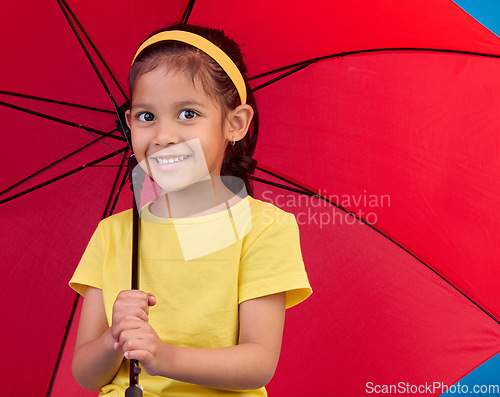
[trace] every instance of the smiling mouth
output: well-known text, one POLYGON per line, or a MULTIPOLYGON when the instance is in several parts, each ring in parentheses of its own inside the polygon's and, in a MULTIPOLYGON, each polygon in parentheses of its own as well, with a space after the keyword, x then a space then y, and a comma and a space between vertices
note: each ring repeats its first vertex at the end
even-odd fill
POLYGON ((161 165, 179 163, 185 160, 191 156, 187 155, 181 155, 179 156, 172 156, 164 157, 160 156, 152 158, 155 162, 161 165))

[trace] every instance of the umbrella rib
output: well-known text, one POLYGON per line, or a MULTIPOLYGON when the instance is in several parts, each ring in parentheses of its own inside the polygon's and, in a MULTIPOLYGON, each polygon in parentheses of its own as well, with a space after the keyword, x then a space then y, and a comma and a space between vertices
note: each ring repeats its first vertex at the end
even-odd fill
POLYGON ((53 386, 55 381, 55 376, 57 373, 60 363, 66 342, 69 335, 70 328, 74 318, 78 304, 80 295, 76 292, 69 318, 65 328, 65 331, 58 354, 52 374, 52 375, 47 391, 46 396, 49 397, 52 391, 53 386))
POLYGON ((261 171, 279 179, 298 188, 302 191, 307 193, 308 195, 312 195, 316 196, 317 194, 312 190, 301 185, 300 184, 293 181, 274 172, 260 166, 255 167, 261 171))
MULTIPOLYGON (((101 142, 103 144, 109 148, 113 151, 114 151, 123 158, 125 158, 121 153, 117 152, 115 148, 114 148, 110 145, 108 143, 104 142, 104 140, 96 136, 86 129, 84 128, 86 127, 81 126, 80 128, 82 129, 90 135, 101 142)), ((116 132, 116 129, 115 130, 116 132)))
POLYGON ((125 167, 127 166, 115 165, 94 165, 93 168, 118 168, 125 167))
POLYGON ((311 60, 311 61, 303 63, 291 70, 278 76, 277 77, 266 82, 252 89, 253 92, 257 91, 265 87, 294 73, 312 64, 313 63, 318 62, 315 60, 311 60))
POLYGON ((263 179, 261 178, 252 176, 251 180, 256 181, 265 184, 281 188, 282 189, 302 194, 309 196, 316 196, 316 194, 312 193, 308 192, 310 191, 295 188, 281 184, 263 179))
POLYGON ((128 179, 128 177, 129 171, 128 166, 126 166, 124 175, 118 191, 116 195, 113 203, 111 208, 109 212, 110 215, 114 213, 115 208, 117 204, 118 199, 122 191, 122 190, 126 183, 128 179))
POLYGON ((83 109, 88 110, 96 111, 111 114, 115 114, 115 112, 108 110, 94 107, 90 106, 77 104, 63 101, 46 98, 40 97, 24 94, 5 91, 0 90, 0 94, 8 95, 18 97, 40 101, 51 103, 59 104, 83 109))
MULTIPOLYGON (((110 205, 113 198, 113 194, 115 190, 118 183, 119 177, 126 159, 126 157, 122 156, 121 162, 117 172, 111 189, 108 198, 102 217, 103 219, 108 216, 107 215, 108 210, 110 205)), ((109 215, 111 215, 112 211, 111 211, 109 215)), ((119 193, 120 192, 118 192, 117 197, 119 193)))
POLYGON ((5 102, 0 101, 0 105, 1 105, 17 110, 39 117, 43 118, 60 123, 66 125, 74 127, 81 128, 99 135, 115 139, 122 141, 126 141, 124 138, 116 135, 92 128, 92 127, 83 126, 79 124, 62 119, 42 113, 38 112, 25 108, 5 102))
POLYGON ((1 191, 0 192, 0 196, 1 196, 15 188, 28 181, 38 175, 54 166, 70 157, 87 148, 93 144, 100 141, 96 139, 92 141, 66 155, 55 161, 49 164, 35 172, 24 178, 12 185, 1 191))
MULTIPOLYGON (((110 91, 102 76, 97 67, 90 54, 77 31, 71 19, 61 1, 62 0, 57 0, 58 3, 65 17, 77 39, 81 47, 94 70, 103 87, 108 95, 112 98, 111 92, 110 91)), ((113 103, 115 101, 112 99, 113 103)))
POLYGON ((88 42, 107 71, 126 101, 129 101, 128 97, 115 77, 111 70, 108 66, 92 41, 77 18, 68 5, 65 0, 61 0, 66 8, 69 12, 88 42))
MULTIPOLYGON (((274 186, 287 190, 292 191, 321 199, 330 204, 338 208, 354 217, 358 220, 383 236, 413 257, 458 292, 465 298, 482 311, 500 326, 500 320, 498 319, 485 308, 468 295, 449 280, 406 248, 379 229, 362 218, 358 216, 355 212, 349 211, 325 196, 313 192, 309 189, 287 179, 271 173, 270 174, 301 188, 302 190, 297 189, 258 178, 253 177, 252 179, 262 183, 274 186)), ((267 172, 266 170, 260 168, 262 171, 267 172)))
POLYGON ((188 20, 194 7, 195 1, 196 0, 190 0, 187 6, 181 19, 181 23, 188 23, 188 20))
POLYGON ((282 67, 266 72, 250 77, 249 80, 254 80, 294 68, 294 69, 276 77, 268 82, 261 85, 251 90, 255 91, 275 82, 312 64, 323 60, 351 55, 366 53, 382 52, 401 51, 439 52, 488 57, 495 58, 500 58, 500 55, 466 51, 441 49, 423 48, 409 47, 407 48, 398 47, 394 48, 384 48, 360 50, 337 53, 320 57, 314 58, 296 63, 282 67))
MULTIPOLYGON (((49 385, 46 396, 49 397, 52 391, 53 386, 55 381, 62 357, 73 322, 80 296, 78 293, 76 293, 73 305, 70 314, 61 343, 54 367, 49 385)), ((112 195, 122 167, 125 160, 124 156, 121 161, 120 167, 115 179, 106 207, 105 211, 102 218, 103 220, 106 216, 106 211, 109 206, 112 195)), ((117 195, 115 200, 115 204, 122 188, 124 183, 122 181, 122 185, 117 195)), ((114 204, 110 213, 111 215, 114 208, 114 204)), ((125 177, 127 173, 126 171, 125 177)))
POLYGON ((66 19, 74 33, 81 47, 92 66, 103 87, 108 95, 112 103, 116 113, 121 129, 124 133, 125 138, 130 148, 133 148, 127 137, 127 134, 125 133, 126 129, 122 120, 122 117, 120 117, 120 111, 118 106, 115 100, 103 78, 85 45, 82 40, 69 16, 67 11, 63 5, 61 0, 57 0, 58 3, 66 19))
MULTIPOLYGON (((77 308, 80 295, 77 292, 76 294, 70 315, 66 326, 64 335, 60 345, 58 355, 52 373, 51 380, 47 392, 46 396, 49 397, 52 391, 53 386, 55 381, 62 357, 73 322, 75 313, 77 308)), ((123 155, 122 159, 112 188, 110 193, 102 219, 106 218, 106 213, 111 201, 113 194, 115 188, 123 165, 126 159, 123 155)), ((124 181, 122 181, 120 188, 117 194, 112 208, 109 215, 112 214, 119 195, 126 179, 127 174, 126 170, 124 177, 124 181)))
POLYGON ((289 183, 300 187, 298 188, 293 188, 293 187, 266 180, 261 178, 256 177, 252 177, 252 180, 265 184, 273 186, 286 190, 294 192, 308 196, 317 198, 325 201, 343 211, 357 218, 365 223, 369 225, 368 223, 361 219, 356 216, 354 212, 349 211, 343 207, 339 204, 332 201, 310 190, 284 178, 276 175, 279 178, 289 183))
MULTIPOLYGON (((2 200, 0 200, 0 205, 29 193, 64 178, 82 170, 93 166, 94 165, 106 160, 116 155, 118 153, 111 153, 100 158, 78 167, 65 173, 51 179, 35 186, 31 188, 25 190, 2 200)), ((129 149, 126 147, 118 150, 117 152, 120 153, 129 149)))

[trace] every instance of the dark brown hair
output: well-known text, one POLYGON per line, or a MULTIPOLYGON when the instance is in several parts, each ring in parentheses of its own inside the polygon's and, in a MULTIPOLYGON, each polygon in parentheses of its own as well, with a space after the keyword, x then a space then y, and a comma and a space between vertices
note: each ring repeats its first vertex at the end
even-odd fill
MULTIPOLYGON (((241 103, 239 95, 232 81, 218 64, 210 57, 200 50, 183 42, 171 41, 161 41, 146 48, 139 54, 131 68, 129 76, 130 97, 132 98, 135 83, 138 77, 155 69, 167 60, 169 67, 188 74, 194 82, 197 77, 207 95, 215 99, 222 106, 224 119, 228 111, 235 109, 241 103)), ((221 176, 233 176, 243 180, 249 195, 253 196, 253 188, 250 175, 254 173, 257 162, 253 157, 258 135, 259 118, 254 96, 248 82, 247 71, 239 45, 220 30, 186 24, 177 24, 153 33, 149 37, 162 31, 173 30, 182 30, 197 34, 212 42, 228 55, 239 69, 244 79, 247 90, 247 103, 254 109, 254 115, 248 132, 245 137, 234 145, 228 144, 224 156, 221 172, 221 176)))

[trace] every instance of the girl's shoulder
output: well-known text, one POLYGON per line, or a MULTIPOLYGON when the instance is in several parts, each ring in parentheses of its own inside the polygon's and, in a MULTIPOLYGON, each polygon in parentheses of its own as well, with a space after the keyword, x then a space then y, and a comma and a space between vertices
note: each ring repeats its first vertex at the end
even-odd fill
POLYGON ((129 222, 132 216, 132 208, 125 210, 111 215, 103 219, 100 223, 107 224, 111 224, 120 223, 125 221, 129 222))
POLYGON ((285 211, 275 205, 271 203, 250 197, 249 198, 250 206, 252 213, 252 219, 257 218, 255 219, 266 218, 269 220, 291 219, 291 218, 295 219, 295 216, 291 213, 285 211))
POLYGON ((285 211, 275 205, 274 204, 249 197, 252 225, 252 230, 253 234, 260 234, 267 230, 273 230, 277 233, 281 233, 289 229, 298 229, 298 227, 295 216, 291 213, 285 211))
POLYGON ((105 234, 110 235, 120 234, 124 232, 128 233, 131 229, 132 223, 132 209, 129 209, 109 216, 105 218, 100 221, 97 228, 100 232, 105 234))

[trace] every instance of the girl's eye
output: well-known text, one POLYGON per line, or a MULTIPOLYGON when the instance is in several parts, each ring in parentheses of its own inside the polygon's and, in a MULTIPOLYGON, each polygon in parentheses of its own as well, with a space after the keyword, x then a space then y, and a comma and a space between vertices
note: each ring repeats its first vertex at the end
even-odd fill
POLYGON ((141 121, 149 122, 155 120, 155 117, 152 113, 148 112, 142 112, 136 117, 141 121))
POLYGON ((184 110, 179 114, 179 118, 182 119, 188 120, 192 119, 197 116, 197 113, 195 111, 189 110, 184 110))

